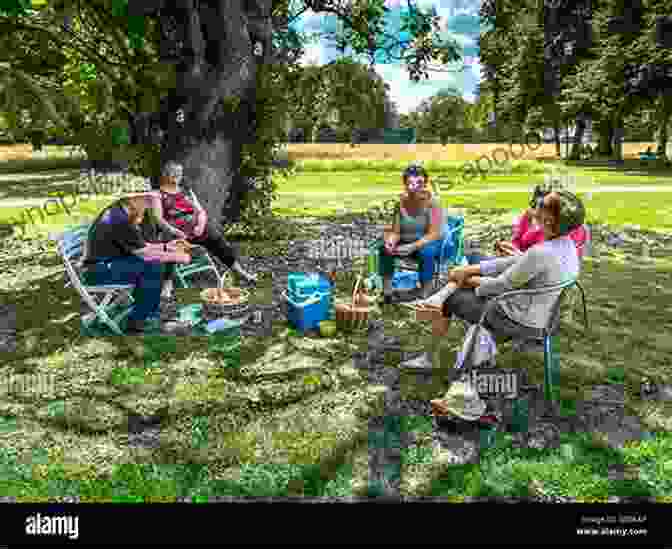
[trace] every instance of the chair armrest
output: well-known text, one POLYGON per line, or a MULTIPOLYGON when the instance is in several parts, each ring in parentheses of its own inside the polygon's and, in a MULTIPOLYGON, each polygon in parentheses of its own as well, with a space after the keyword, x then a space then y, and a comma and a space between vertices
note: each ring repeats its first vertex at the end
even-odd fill
MULTIPOLYGON (((572 280, 561 284, 532 289, 526 289, 507 292, 489 299, 478 323, 478 328, 482 327, 487 314, 493 309, 498 301, 516 295, 536 295, 549 293, 559 290, 563 291, 565 289, 575 285, 579 286, 583 295, 583 290, 577 280, 572 280)), ((561 295, 554 305, 551 313, 550 318, 544 331, 548 333, 550 329, 555 322, 559 309, 561 295)), ((474 338, 466 353, 463 365, 470 365, 476 339, 474 338)), ((585 313, 585 297, 584 299, 584 315, 585 313)), ((585 320, 587 328, 587 315, 585 320)))
MULTIPOLYGON (((479 321, 479 325, 482 326, 487 314, 491 312, 497 303, 501 300, 520 295, 539 295, 546 294, 571 287, 580 284, 575 280, 571 280, 571 281, 560 284, 533 289, 524 289, 507 292, 489 299, 479 321)), ((557 311, 559 304, 559 299, 555 305, 548 324, 552 323, 557 311)))

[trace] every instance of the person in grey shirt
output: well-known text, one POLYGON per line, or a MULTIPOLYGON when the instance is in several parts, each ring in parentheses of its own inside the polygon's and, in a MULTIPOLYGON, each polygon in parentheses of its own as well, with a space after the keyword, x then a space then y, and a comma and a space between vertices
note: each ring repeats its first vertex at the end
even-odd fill
MULTIPOLYGON (((433 319, 434 354, 440 346, 441 337, 447 334, 451 317, 456 316, 471 323, 478 323, 490 297, 515 290, 532 289, 560 284, 577 278, 580 270, 580 263, 575 245, 569 236, 569 232, 585 223, 585 209, 579 198, 567 191, 562 190, 548 194, 539 201, 540 215, 545 235, 545 241, 533 246, 522 255, 498 258, 474 265, 456 268, 451 271, 449 285, 458 287, 448 295, 440 308, 425 308, 428 318, 433 319)), ((543 329, 549 319, 552 308, 561 291, 535 296, 521 295, 498 302, 485 319, 484 326, 496 337, 531 339, 540 337, 543 329)), ((431 366, 433 354, 427 353, 405 365, 418 367, 431 366)))

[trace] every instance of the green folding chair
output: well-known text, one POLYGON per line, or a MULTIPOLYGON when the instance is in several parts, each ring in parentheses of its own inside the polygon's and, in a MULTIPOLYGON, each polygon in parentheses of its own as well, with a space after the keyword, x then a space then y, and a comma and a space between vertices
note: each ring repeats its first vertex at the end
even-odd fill
MULTIPOLYGON (((477 326, 482 327, 485 319, 496 303, 513 296, 522 295, 532 296, 551 293, 560 291, 557 299, 553 307, 547 324, 539 338, 531 340, 514 340, 514 351, 525 351, 543 346, 544 356, 544 394, 547 405, 553 406, 556 404, 559 391, 559 384, 560 364, 554 340, 560 325, 560 305, 568 290, 574 286, 578 287, 581 293, 583 303, 585 328, 588 329, 588 321, 584 290, 578 281, 573 279, 564 283, 540 288, 511 291, 489 299, 477 326)), ((471 362, 477 338, 473 338, 465 355, 465 359, 462 367, 459 371, 459 376, 473 368, 471 362)))

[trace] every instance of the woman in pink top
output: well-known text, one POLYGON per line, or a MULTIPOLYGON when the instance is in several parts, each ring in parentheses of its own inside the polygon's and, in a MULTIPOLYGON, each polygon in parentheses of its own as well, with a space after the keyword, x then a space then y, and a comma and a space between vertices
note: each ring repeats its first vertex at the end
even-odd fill
MULTIPOLYGON (((539 223, 539 211, 538 202, 551 192, 544 189, 540 186, 536 186, 530 203, 530 208, 523 213, 514 223, 512 241, 498 241, 495 245, 495 250, 498 256, 485 256, 478 254, 466 255, 469 264, 475 264, 502 256, 510 256, 522 254, 535 245, 545 241, 543 228, 539 223)), ((587 228, 583 225, 571 231, 568 235, 575 243, 579 257, 583 256, 585 245, 588 239, 587 228)))

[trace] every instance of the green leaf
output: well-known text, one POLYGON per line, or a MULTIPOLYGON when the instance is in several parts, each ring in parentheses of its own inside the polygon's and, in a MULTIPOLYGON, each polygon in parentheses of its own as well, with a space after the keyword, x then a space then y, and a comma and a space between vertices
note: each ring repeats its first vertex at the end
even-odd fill
POLYGON ((26 15, 30 12, 31 6, 31 0, 3 0, 0 6, 0 15, 6 15, 12 17, 17 17, 26 15))

